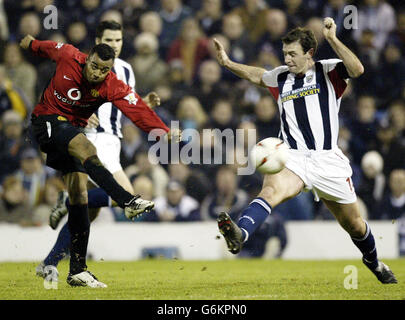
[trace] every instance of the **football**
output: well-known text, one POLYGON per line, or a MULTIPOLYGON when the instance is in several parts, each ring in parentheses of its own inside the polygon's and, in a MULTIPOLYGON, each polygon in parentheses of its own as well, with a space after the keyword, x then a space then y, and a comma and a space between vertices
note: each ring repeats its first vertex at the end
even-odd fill
POLYGON ((280 172, 284 167, 288 159, 288 148, 283 141, 277 138, 271 137, 262 140, 255 145, 252 149, 250 155, 252 163, 254 164, 257 171, 263 174, 274 174, 280 172))

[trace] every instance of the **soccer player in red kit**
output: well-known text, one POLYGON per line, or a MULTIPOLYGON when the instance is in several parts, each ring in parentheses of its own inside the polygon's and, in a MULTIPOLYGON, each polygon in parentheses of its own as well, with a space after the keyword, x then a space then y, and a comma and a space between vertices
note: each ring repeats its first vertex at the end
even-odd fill
POLYGON ((132 195, 121 187, 114 179, 110 172, 103 166, 98 158, 96 149, 83 133, 89 117, 105 102, 110 101, 119 109, 137 126, 147 133, 158 128, 162 138, 166 133, 169 140, 172 136, 169 129, 156 114, 128 85, 118 79, 111 70, 114 64, 115 53, 111 47, 105 44, 98 44, 86 55, 71 45, 49 41, 40 41, 27 34, 20 42, 20 46, 39 56, 52 59, 56 62, 56 71, 43 93, 40 101, 33 110, 31 120, 33 134, 38 142, 42 151, 47 154, 46 165, 62 172, 69 196, 70 203, 68 219, 68 224, 71 237, 71 248, 70 269, 67 282, 73 286, 107 287, 87 270, 86 257, 90 226, 88 214, 87 181, 87 174, 116 201, 119 206, 123 208, 126 216, 132 218, 153 208, 153 203, 132 195))

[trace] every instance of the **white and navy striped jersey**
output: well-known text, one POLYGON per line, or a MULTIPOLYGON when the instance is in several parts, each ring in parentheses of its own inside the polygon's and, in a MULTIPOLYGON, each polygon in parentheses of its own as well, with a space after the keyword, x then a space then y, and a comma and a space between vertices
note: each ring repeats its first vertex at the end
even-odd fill
MULTIPOLYGON (((122 112, 110 102, 107 102, 100 106, 96 113, 96 114, 99 119, 99 125, 96 130, 99 132, 103 132, 115 135, 122 138, 121 128, 121 124, 122 112)), ((135 91, 135 76, 132 68, 130 64, 122 60, 123 59, 116 58, 114 62, 114 66, 112 70, 116 75, 118 79, 122 81, 131 87, 135 91)), ((89 132, 95 132, 95 129, 90 129, 89 132)))
POLYGON ((266 71, 263 75, 262 80, 278 103, 281 122, 281 128, 280 133, 284 141, 290 148, 300 150, 329 150, 337 147, 337 143, 339 127, 338 114, 342 95, 347 85, 348 73, 342 61, 338 59, 319 60, 301 77, 289 72, 287 66, 280 66, 270 71, 266 71))

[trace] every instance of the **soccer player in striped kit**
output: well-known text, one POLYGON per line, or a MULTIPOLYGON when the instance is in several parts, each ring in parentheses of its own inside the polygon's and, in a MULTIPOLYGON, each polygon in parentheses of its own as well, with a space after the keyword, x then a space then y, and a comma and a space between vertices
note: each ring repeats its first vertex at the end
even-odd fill
MULTIPOLYGON (((110 171, 116 181, 127 191, 133 194, 133 188, 120 163, 120 155, 121 143, 120 138, 122 138, 121 127, 122 112, 110 102, 106 102, 100 106, 94 114, 89 118, 88 125, 85 129, 86 137, 93 143, 97 150, 97 154, 100 160, 107 170, 110 171)), ((135 78, 134 73, 130 64, 118 58, 121 52, 123 43, 122 30, 122 26, 118 23, 114 21, 102 21, 98 26, 96 30, 96 44, 103 43, 108 45, 115 51, 115 58, 112 70, 116 75, 118 79, 130 86, 135 93, 135 78)), ((62 228, 59 233, 56 243, 45 259, 36 267, 36 274, 50 281, 58 282, 58 275, 57 264, 69 253, 70 239, 70 234, 67 222, 62 228)), ((117 205, 104 190, 98 187, 93 182, 89 182, 91 189, 88 193, 89 218, 91 223, 97 217, 101 207, 113 206, 117 205)), ((68 213, 69 199, 66 192, 61 192, 59 197, 58 204, 54 207, 50 216, 50 226, 54 229, 56 229, 61 219, 68 213)), ((152 108, 160 104, 160 100, 156 93, 152 92, 142 99, 152 108)))
POLYGON ((281 138, 290 148, 290 156, 285 168, 277 174, 265 175, 261 192, 242 213, 237 223, 233 222, 227 213, 221 213, 218 218, 218 226, 225 239, 230 252, 236 254, 240 251, 243 244, 261 224, 277 205, 303 192, 311 189, 317 201, 321 199, 340 224, 348 233, 363 255, 363 262, 382 283, 397 283, 395 276, 386 264, 378 260, 374 239, 369 226, 361 217, 357 203, 356 194, 351 180, 352 170, 348 159, 337 146, 338 132, 339 128, 338 115, 341 98, 349 79, 359 77, 364 71, 362 64, 353 52, 344 45, 336 36, 336 25, 332 18, 325 18, 323 32, 326 39, 340 59, 331 59, 314 61, 317 43, 312 31, 302 28, 293 29, 282 39, 285 65, 267 71, 261 68, 238 64, 229 59, 221 43, 214 39, 219 63, 240 77, 268 89, 278 104, 281 121, 281 138))

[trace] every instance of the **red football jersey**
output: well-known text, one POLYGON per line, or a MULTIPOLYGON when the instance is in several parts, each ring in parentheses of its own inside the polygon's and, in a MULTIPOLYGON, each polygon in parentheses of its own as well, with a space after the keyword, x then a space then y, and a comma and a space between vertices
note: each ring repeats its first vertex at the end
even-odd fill
POLYGON ((116 76, 111 70, 103 82, 96 84, 89 83, 84 77, 82 73, 87 55, 81 52, 72 45, 47 41, 33 40, 30 45, 31 51, 39 56, 52 59, 56 62, 56 71, 49 84, 43 93, 40 101, 33 110, 33 115, 42 115, 57 114, 66 117, 73 125, 85 127, 88 119, 104 102, 111 102, 119 109, 137 126, 145 132, 149 132, 153 129, 158 128, 168 132, 169 129, 151 108, 150 109, 137 93, 133 92, 132 88, 127 85, 116 77, 116 76))

